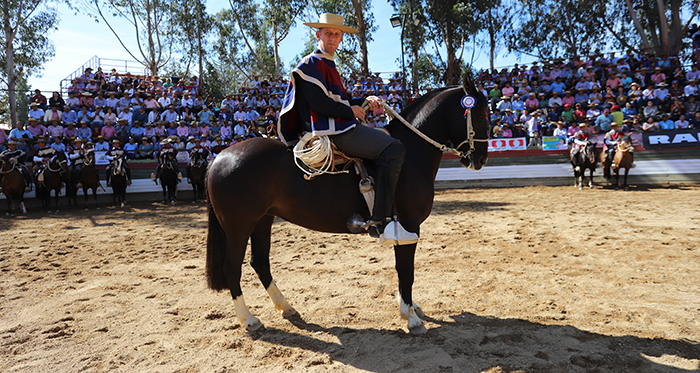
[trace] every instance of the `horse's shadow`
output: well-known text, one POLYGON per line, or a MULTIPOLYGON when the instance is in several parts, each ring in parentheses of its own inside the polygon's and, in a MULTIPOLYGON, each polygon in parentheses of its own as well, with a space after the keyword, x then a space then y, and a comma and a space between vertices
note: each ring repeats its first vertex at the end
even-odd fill
POLYGON ((499 211, 504 210, 512 203, 506 202, 474 201, 463 200, 443 200, 439 201, 434 201, 433 207, 431 215, 437 215, 452 214, 456 212, 478 212, 499 211))
POLYGON ((697 342, 628 336, 611 336, 587 331, 566 325, 549 325, 518 319, 504 319, 463 313, 451 316, 451 320, 445 321, 424 317, 429 329, 427 335, 411 336, 400 330, 358 329, 339 327, 327 327, 305 321, 297 315, 288 320, 297 328, 303 330, 303 334, 272 328, 253 334, 254 338, 270 343, 304 350, 328 356, 329 360, 337 361, 369 372, 508 372, 512 371, 543 372, 699 372, 700 346, 697 342), (308 334, 320 335, 325 334, 333 335, 339 342, 328 342, 328 338, 316 338, 308 334))

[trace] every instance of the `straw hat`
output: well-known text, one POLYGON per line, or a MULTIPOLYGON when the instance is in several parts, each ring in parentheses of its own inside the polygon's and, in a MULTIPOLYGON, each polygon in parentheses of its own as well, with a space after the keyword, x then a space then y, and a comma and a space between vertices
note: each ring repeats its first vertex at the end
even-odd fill
POLYGON ((344 17, 336 14, 324 13, 319 16, 319 22, 314 23, 312 22, 302 23, 308 26, 314 28, 320 29, 326 27, 335 28, 347 33, 359 33, 358 30, 344 25, 344 17))

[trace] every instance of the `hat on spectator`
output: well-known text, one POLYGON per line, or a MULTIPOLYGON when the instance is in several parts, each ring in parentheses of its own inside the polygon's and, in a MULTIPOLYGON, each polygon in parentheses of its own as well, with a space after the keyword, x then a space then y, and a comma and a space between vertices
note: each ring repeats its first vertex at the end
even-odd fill
POLYGON ((120 143, 120 140, 116 139, 114 139, 113 138, 112 143, 120 143))
POLYGON ((93 95, 89 92, 85 91, 81 93, 83 96, 91 96, 93 95))
POLYGON ((359 33, 358 30, 344 25, 344 20, 343 16, 328 13, 324 13, 319 16, 319 22, 314 23, 310 22, 303 23, 303 24, 313 28, 320 29, 326 27, 338 29, 343 32, 350 33, 359 33))
POLYGON ((30 102, 30 107, 33 106, 38 106, 38 103, 36 102, 32 102, 31 104, 30 102))
POLYGON ((104 139, 104 136, 100 135, 96 138, 99 140, 100 139, 104 139))
POLYGON ((188 139, 188 141, 192 141, 196 138, 193 136, 189 136, 188 139))
POLYGON ((615 121, 611 122, 610 126, 612 127, 613 126, 618 126, 620 125, 616 122, 615 121))
POLYGON ((201 142, 203 140, 201 138, 197 137, 193 139, 195 140, 193 141, 197 142, 201 142))
POLYGON ((588 125, 586 122, 582 122, 577 126, 582 127, 584 127, 588 125))
POLYGON ((593 107, 593 106, 597 106, 599 105, 595 102, 593 102, 589 105, 593 107))
POLYGON ((159 144, 161 145, 165 145, 170 143, 169 140, 165 139, 161 140, 159 144))
POLYGON ((37 138, 37 143, 42 143, 40 142, 46 143, 47 141, 45 137, 41 137, 37 138))
POLYGON ((503 100, 510 99, 510 97, 506 95, 505 95, 500 98, 503 100))
POLYGON ((619 110, 619 106, 617 105, 613 105, 611 108, 611 110, 619 110))
POLYGON ((668 84, 662 81, 663 82, 658 83, 657 86, 662 87, 668 86, 668 84))
POLYGON ((27 120, 28 122, 37 121, 38 121, 38 119, 33 117, 29 117, 27 120))

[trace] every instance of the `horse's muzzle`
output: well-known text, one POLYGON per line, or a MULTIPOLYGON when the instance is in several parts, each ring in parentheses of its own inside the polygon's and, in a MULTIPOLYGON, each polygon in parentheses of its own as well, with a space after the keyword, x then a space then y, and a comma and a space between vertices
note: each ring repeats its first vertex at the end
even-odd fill
POLYGON ((487 156, 483 156, 477 157, 472 155, 467 158, 463 158, 459 161, 467 168, 472 169, 476 171, 479 170, 486 164, 487 160, 487 156))

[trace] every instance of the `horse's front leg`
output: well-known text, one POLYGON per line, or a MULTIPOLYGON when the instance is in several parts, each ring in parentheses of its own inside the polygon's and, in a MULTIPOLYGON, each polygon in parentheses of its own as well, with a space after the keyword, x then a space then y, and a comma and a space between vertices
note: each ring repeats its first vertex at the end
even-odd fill
POLYGON ((83 187, 84 196, 84 200, 85 206, 84 210, 87 211, 89 210, 88 201, 88 189, 87 187, 83 187))
POLYGON ((396 269, 399 281, 399 291, 398 298, 400 314, 402 318, 408 320, 408 329, 411 334, 423 334, 428 332, 418 314, 423 315, 422 310, 412 301, 412 287, 414 279, 414 263, 416 244, 410 244, 408 245, 400 245, 394 246, 395 253, 396 269))

